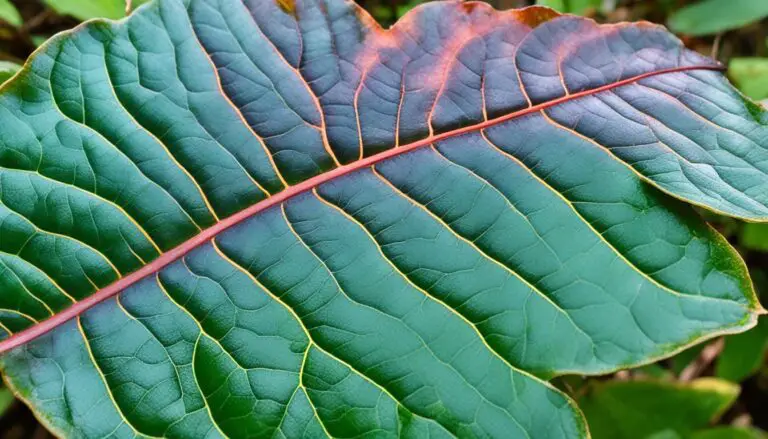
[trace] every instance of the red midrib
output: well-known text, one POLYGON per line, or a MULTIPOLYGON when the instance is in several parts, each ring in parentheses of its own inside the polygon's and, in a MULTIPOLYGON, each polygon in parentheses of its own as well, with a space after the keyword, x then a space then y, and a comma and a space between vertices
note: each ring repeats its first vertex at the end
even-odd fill
POLYGON ((224 219, 162 255, 140 269, 97 291, 90 296, 74 304, 53 316, 0 342, 0 354, 27 343, 74 318, 103 301, 110 298, 144 278, 159 271, 197 247, 209 241, 222 232, 253 216, 290 198, 336 178, 373 165, 379 162, 431 144, 445 139, 480 130, 569 101, 633 83, 642 79, 663 74, 694 70, 724 70, 723 66, 690 66, 665 69, 646 73, 600 87, 571 94, 540 104, 476 124, 436 135, 350 163, 304 181, 268 198, 224 219))

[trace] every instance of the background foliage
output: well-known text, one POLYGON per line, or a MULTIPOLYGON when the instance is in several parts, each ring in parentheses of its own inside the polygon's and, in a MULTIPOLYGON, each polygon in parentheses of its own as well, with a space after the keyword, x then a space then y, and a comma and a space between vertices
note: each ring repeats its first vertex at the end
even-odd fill
MULTIPOLYGON (((566 377, 557 379, 555 384, 578 400, 587 417, 595 439, 734 439, 767 438, 768 414, 768 319, 764 317, 754 329, 746 333, 722 338, 688 350, 661 362, 599 378, 566 377)), ((730 78, 744 94, 757 101, 768 102, 768 0, 539 0, 538 3, 566 12, 592 17, 601 22, 646 20, 666 25, 681 37, 688 47, 716 58, 728 65, 730 78)), ((126 14, 125 0, 0 0, 0 83, 11 77, 28 56, 51 35, 94 17, 120 18, 126 14)), ((748 224, 700 212, 737 247, 746 260, 763 303, 768 303, 768 225, 748 224)), ((45 438, 51 436, 36 421, 29 411, 4 388, 0 388, 0 438, 45 438)), ((390 24, 422 1, 418 0, 357 0, 383 24, 390 24)), ((529 5, 533 0, 490 0, 496 8, 504 9, 529 5)), ((134 0, 132 8, 147 0, 134 0)))

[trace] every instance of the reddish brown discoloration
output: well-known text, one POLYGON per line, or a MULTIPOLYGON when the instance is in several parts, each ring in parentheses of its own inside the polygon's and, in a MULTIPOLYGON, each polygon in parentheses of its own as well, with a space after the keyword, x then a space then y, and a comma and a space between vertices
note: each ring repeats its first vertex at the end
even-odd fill
POLYGON ((379 22, 366 10, 360 7, 355 4, 354 12, 358 19, 364 27, 377 32, 383 30, 379 22))
POLYGON ((280 7, 280 9, 289 14, 295 16, 296 11, 296 7, 295 0, 275 0, 276 4, 280 7))
POLYGON ((525 24, 532 29, 533 29, 546 22, 561 16, 561 14, 554 10, 549 8, 537 6, 533 6, 513 11, 512 14, 516 20, 525 24))

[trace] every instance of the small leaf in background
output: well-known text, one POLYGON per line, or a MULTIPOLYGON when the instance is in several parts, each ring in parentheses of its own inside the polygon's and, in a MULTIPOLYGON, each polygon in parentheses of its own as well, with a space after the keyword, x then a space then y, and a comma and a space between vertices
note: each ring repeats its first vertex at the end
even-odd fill
POLYGON ((15 400, 15 396, 8 388, 4 387, 0 387, 0 417, 11 407, 15 400))
MULTIPOLYGON (((104 18, 117 19, 125 16, 126 6, 125 0, 44 0, 46 4, 60 14, 69 15, 82 20, 86 20, 94 18, 104 18)), ((150 0, 133 0, 132 5, 134 10, 143 3, 147 3, 150 0)))
POLYGON ((755 100, 760 100, 768 98, 768 58, 747 57, 745 58, 734 58, 729 62, 728 71, 729 76, 737 87, 747 96, 755 100))
POLYGON ((721 378, 736 382, 740 382, 757 372, 762 364, 768 347, 768 318, 760 318, 758 325, 750 331, 740 334, 725 337, 725 346, 716 364, 716 375, 721 378))
POLYGON ((589 12, 600 9, 603 2, 602 0, 538 0, 535 4, 542 6, 547 6, 560 12, 580 15, 584 15, 589 12))
POLYGON ((678 375, 698 357, 706 346, 706 344, 698 344, 687 349, 670 358, 670 369, 674 374, 678 375))
POLYGON ((658 432, 651 435, 646 438, 647 439, 683 439, 678 433, 673 430, 665 430, 658 432))
POLYGON ((670 16, 668 22, 669 28, 675 32, 694 36, 713 34, 744 26, 758 21, 768 15, 768 1, 762 0, 704 0, 686 7, 682 8, 670 16))
POLYGON ((742 229, 740 235, 740 245, 744 248, 751 250, 762 251, 768 251, 768 225, 764 224, 750 223, 746 223, 742 229))
POLYGON ((643 366, 639 367, 633 370, 633 374, 636 376, 640 376, 658 380, 663 380, 674 379, 675 375, 668 369, 664 367, 658 363, 653 363, 643 366))
POLYGON ((653 381, 618 381, 592 382, 592 388, 584 395, 578 401, 586 417, 594 439, 644 439, 653 435, 661 435, 659 439, 686 435, 705 427, 712 421, 720 417, 735 401, 740 391, 738 385, 723 380, 712 378, 702 378, 688 383, 653 381))
POLYGON ((0 19, 5 21, 15 26, 20 26, 22 23, 22 18, 19 13, 15 6, 8 0, 0 0, 0 19))
POLYGON ((766 439, 766 434, 756 429, 736 427, 727 427, 718 427, 696 432, 688 437, 691 439, 766 439))
POLYGON ((40 46, 47 41, 50 37, 51 36, 39 35, 33 35, 30 37, 35 46, 38 47, 40 46))
POLYGON ((4 83, 4 82, 12 77, 17 71, 21 69, 21 66, 15 63, 6 61, 0 61, 0 84, 4 83))

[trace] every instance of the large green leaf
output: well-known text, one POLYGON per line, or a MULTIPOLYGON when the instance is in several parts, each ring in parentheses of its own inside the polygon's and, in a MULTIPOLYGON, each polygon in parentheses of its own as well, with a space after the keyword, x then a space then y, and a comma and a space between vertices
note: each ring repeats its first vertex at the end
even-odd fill
POLYGON ((612 381, 592 384, 588 392, 577 400, 586 416, 594 439, 638 439, 672 437, 686 438, 696 430, 705 427, 719 416, 734 403, 739 393, 739 387, 727 381, 707 378, 687 383, 681 383, 654 381, 612 381))
POLYGON ((0 323, 4 329, 2 368, 9 383, 52 430, 66 437, 350 437, 586 437, 585 424, 573 401, 536 376, 603 373, 663 358, 703 339, 752 327, 761 311, 743 263, 728 243, 679 199, 756 221, 768 217, 767 115, 729 86, 715 62, 688 51, 664 29, 647 24, 604 26, 539 7, 502 13, 480 3, 433 3, 416 8, 390 30, 383 30, 354 3, 341 0, 162 0, 143 7, 123 22, 95 21, 48 43, 0 93, 0 323))

